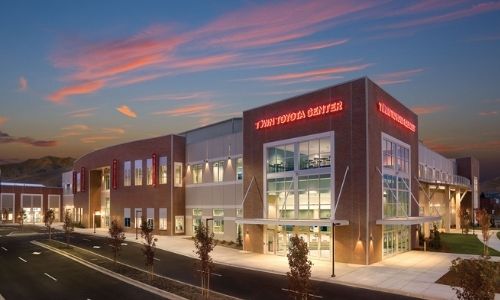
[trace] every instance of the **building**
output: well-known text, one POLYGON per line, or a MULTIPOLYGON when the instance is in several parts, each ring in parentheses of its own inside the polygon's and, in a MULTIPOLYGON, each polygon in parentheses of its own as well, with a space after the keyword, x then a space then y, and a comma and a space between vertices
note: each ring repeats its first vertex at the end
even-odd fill
POLYGON ((18 223, 22 215, 23 209, 25 213, 24 224, 33 223, 43 223, 43 217, 45 212, 50 209, 54 210, 55 214, 55 222, 59 222, 62 218, 61 200, 62 196, 62 189, 58 187, 49 187, 39 184, 10 183, 2 182, 0 185, 0 209, 2 222, 7 223, 18 223))
POLYGON ((234 240, 241 238, 247 251, 280 255, 286 255, 288 241, 291 235, 298 234, 308 243, 311 257, 360 264, 371 264, 405 251, 418 247, 418 230, 427 233, 431 222, 446 230, 458 225, 456 211, 466 197, 471 199, 471 209, 477 206, 479 164, 472 158, 449 160, 432 151, 418 141, 418 116, 366 77, 245 111, 243 116, 182 133, 121 144, 89 153, 76 161, 73 173, 74 211, 84 226, 107 227, 111 219, 117 219, 130 231, 143 219, 153 225, 157 234, 192 235, 199 222, 206 222, 219 240, 234 240))

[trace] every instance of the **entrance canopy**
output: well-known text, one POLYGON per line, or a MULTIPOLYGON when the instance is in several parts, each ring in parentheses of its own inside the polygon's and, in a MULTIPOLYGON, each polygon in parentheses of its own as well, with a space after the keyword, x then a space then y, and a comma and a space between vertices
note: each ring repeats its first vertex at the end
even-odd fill
POLYGON ((235 222, 238 224, 248 224, 271 225, 282 225, 305 226, 331 226, 333 222, 337 226, 344 226, 349 224, 349 220, 343 220, 321 219, 274 219, 252 218, 245 219, 243 218, 236 218, 235 222))
POLYGON ((399 217, 380 219, 376 221, 377 226, 378 225, 415 225, 425 223, 440 221, 442 217, 438 216, 414 216, 410 217, 399 217))

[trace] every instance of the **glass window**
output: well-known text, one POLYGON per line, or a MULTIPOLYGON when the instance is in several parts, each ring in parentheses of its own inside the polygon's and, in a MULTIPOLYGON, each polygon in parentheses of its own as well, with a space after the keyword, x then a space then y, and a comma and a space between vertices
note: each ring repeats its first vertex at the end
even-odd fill
POLYGON ((236 175, 236 179, 238 180, 242 180, 243 178, 243 160, 242 158, 238 158, 237 160, 236 175))
POLYGON ((240 207, 239 209, 236 209, 236 217, 241 218, 243 217, 243 211, 240 207))
POLYGON ((192 214, 193 215, 192 220, 193 221, 192 223, 193 237, 196 233, 196 231, 199 226, 200 226, 202 217, 202 209, 193 209, 192 214))
POLYGON ((131 162, 129 161, 125 161, 124 164, 124 186, 130 186, 131 184, 131 162))
POLYGON ((178 162, 175 162, 174 165, 174 186, 177 187, 182 187, 183 183, 182 176, 183 176, 182 171, 182 163, 178 162))
POLYGON ((330 138, 323 138, 307 141, 301 142, 299 145, 299 153, 300 169, 305 169, 327 167, 331 166, 331 153, 330 138))
POLYGON ((159 208, 159 230, 167 230, 167 208, 159 208))
POLYGON ((224 218, 224 210, 222 209, 213 209, 213 232, 221 234, 224 233, 224 221, 223 216, 224 218))
POLYGON ((213 216, 216 217, 223 217, 224 215, 224 210, 222 209, 213 209, 213 216))
POLYGON ((221 160, 213 163, 213 181, 216 182, 221 182, 223 181, 224 167, 224 161, 221 160))
POLYGON ((146 169, 147 174, 146 175, 146 179, 147 185, 152 185, 153 183, 153 172, 152 163, 152 159, 147 159, 146 163, 147 171, 146 169))
POLYGON ((299 200, 299 219, 315 219, 330 218, 331 199, 330 176, 329 174, 319 175, 299 176, 298 180, 299 184, 298 188, 299 200))
POLYGON ((76 177, 78 178, 76 179, 77 183, 77 192, 80 192, 81 190, 81 173, 79 172, 78 171, 76 177))
POLYGON ((202 183, 202 181, 203 165, 201 164, 195 164, 197 165, 193 165, 192 169, 193 183, 195 184, 202 183))
POLYGON ((135 160, 134 165, 134 183, 137 187, 138 186, 142 185, 142 176, 143 178, 142 171, 142 160, 135 160))
POLYGON ((165 156, 159 158, 159 174, 160 184, 166 184, 167 182, 167 157, 165 156))
POLYGON ((272 173, 288 171, 293 171, 294 167, 294 144, 287 144, 289 145, 284 145, 273 147, 267 148, 267 172, 272 173))
POLYGON ((106 168, 103 172, 103 184, 104 190, 109 191, 110 189, 110 169, 106 168))

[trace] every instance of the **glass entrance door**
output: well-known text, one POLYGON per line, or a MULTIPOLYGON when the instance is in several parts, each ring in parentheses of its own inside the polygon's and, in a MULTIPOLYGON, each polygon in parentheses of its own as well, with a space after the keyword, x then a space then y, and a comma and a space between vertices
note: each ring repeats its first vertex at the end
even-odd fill
POLYGON ((409 226, 395 225, 383 225, 383 256, 384 258, 392 256, 396 254, 405 252, 409 250, 409 226))

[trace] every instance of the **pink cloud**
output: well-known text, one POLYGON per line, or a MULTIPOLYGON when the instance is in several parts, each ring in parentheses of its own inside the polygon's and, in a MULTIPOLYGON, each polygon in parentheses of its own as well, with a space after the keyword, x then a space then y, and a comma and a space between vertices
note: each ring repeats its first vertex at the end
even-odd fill
POLYGON ((485 112, 480 112, 479 115, 484 116, 493 116, 498 115, 498 111, 483 111, 485 112))
POLYGON ((246 7, 219 18, 196 32, 195 36, 205 40, 206 45, 236 49, 238 48, 259 47, 267 46, 308 36, 323 29, 326 22, 337 21, 341 18, 377 5, 374 1, 335 1, 321 0, 304 2, 294 1, 289 1, 258 6, 246 7))
POLYGON ((81 138, 80 141, 83 143, 95 143, 99 141, 104 141, 117 139, 119 137, 115 136, 107 136, 101 135, 103 136, 89 136, 81 138))
POLYGON ((0 126, 6 123, 8 119, 7 117, 0 116, 0 126))
POLYGON ((135 118, 137 117, 136 113, 132 110, 126 105, 122 105, 122 106, 116 108, 116 110, 126 116, 131 118, 135 118))
POLYGON ((216 106, 212 103, 200 103, 198 104, 189 105, 173 109, 162 111, 154 112, 151 114, 156 115, 178 116, 193 115, 199 114, 201 113, 205 113, 211 110, 216 106))
POLYGON ((435 104, 436 105, 419 106, 415 106, 411 108, 412 111, 418 115, 423 115, 430 114, 446 110, 448 107, 447 105, 435 104))
POLYGON ((95 108, 89 108, 72 111, 64 114, 66 116, 68 116, 74 118, 80 118, 92 116, 94 115, 97 108, 93 107, 95 108))
POLYGON ((393 24, 380 26, 378 29, 397 29, 420 26, 433 24, 447 22, 468 17, 474 16, 480 14, 498 10, 500 9, 500 2, 483 2, 485 3, 480 3, 471 7, 439 15, 427 17, 422 18, 393 24))
POLYGON ((48 96, 49 100, 55 103, 62 103, 67 97, 77 95, 90 94, 102 88, 104 84, 102 81, 95 81, 91 82, 82 83, 65 87, 58 90, 48 96))
POLYGON ((411 77, 417 74, 422 72, 423 70, 422 68, 419 68, 415 69, 405 70, 401 71, 382 74, 380 74, 376 75, 374 80, 377 84, 382 85, 386 85, 403 83, 411 81, 411 77))
POLYGON ((166 100, 169 101, 190 100, 194 99, 207 98, 213 95, 212 94, 212 93, 204 91, 200 91, 198 92, 170 94, 164 94, 152 95, 136 99, 135 101, 139 102, 158 101, 162 101, 166 100))
POLYGON ((23 144, 24 144, 36 147, 53 147, 58 145, 58 142, 54 140, 37 140, 30 137, 18 137, 12 136, 5 132, 0 131, 0 144, 18 143, 23 144))
POLYGON ((307 71, 303 72, 293 73, 289 73, 277 75, 265 76, 257 78, 258 80, 273 81, 285 80, 298 79, 310 77, 315 77, 328 75, 345 73, 357 71, 365 69, 373 64, 361 64, 363 65, 344 66, 320 69, 307 71))
POLYGON ((22 91, 26 91, 28 88, 28 83, 27 79, 23 76, 22 75, 19 79, 19 84, 18 82, 19 90, 22 91))
POLYGON ((125 134, 125 129, 116 127, 114 128, 102 128, 102 131, 105 133, 114 134, 118 134, 120 135, 125 134))

